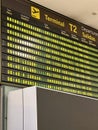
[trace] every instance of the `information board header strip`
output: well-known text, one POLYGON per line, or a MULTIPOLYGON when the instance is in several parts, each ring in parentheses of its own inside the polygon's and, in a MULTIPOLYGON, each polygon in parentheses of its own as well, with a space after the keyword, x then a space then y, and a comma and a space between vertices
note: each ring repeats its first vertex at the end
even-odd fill
POLYGON ((59 29, 63 35, 70 37, 68 38, 73 38, 75 41, 75 39, 81 42, 87 43, 94 46, 95 47, 97 46, 98 48, 98 32, 97 30, 86 25, 76 21, 70 18, 60 14, 47 8, 33 2, 29 1, 21 0, 17 0, 19 1, 14 0, 14 2, 13 1, 11 0, 3 0, 2 5, 10 9, 20 12, 20 13, 44 23, 45 26, 48 30, 50 27, 51 26, 55 26, 53 27, 59 28, 59 29), (13 6, 13 2, 14 4, 13 6))

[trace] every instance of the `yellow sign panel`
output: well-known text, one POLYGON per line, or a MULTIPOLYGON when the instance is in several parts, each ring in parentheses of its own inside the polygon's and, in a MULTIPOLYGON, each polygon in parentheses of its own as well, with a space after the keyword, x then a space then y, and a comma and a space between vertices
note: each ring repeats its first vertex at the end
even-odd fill
POLYGON ((37 19, 40 19, 40 10, 37 8, 33 6, 31 6, 31 16, 37 19))

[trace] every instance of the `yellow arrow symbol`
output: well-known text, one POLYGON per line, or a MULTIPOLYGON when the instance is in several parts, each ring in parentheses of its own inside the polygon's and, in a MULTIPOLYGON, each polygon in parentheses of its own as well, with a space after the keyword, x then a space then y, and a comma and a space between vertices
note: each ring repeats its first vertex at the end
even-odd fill
POLYGON ((31 16, 37 19, 40 19, 40 10, 37 8, 33 6, 31 6, 31 16))

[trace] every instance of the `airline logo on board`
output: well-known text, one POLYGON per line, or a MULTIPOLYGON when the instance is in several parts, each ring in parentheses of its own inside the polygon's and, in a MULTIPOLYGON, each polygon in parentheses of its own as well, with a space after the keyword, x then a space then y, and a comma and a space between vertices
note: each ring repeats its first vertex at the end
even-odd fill
POLYGON ((37 8, 33 6, 31 6, 31 16, 37 19, 40 19, 40 10, 37 8))

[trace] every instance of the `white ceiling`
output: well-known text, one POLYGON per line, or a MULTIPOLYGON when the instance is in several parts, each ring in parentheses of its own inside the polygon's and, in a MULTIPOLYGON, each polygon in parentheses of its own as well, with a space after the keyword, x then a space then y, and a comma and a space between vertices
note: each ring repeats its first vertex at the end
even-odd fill
POLYGON ((98 0, 31 0, 33 1, 48 8, 60 13, 71 18, 83 23, 94 28, 98 30, 98 0))

